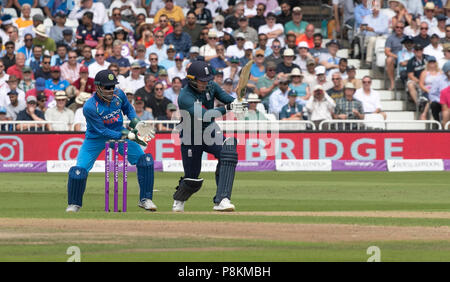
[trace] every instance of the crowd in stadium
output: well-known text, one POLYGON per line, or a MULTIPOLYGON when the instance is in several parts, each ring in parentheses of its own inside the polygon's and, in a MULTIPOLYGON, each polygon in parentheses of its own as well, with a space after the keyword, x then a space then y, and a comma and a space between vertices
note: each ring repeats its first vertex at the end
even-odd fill
MULTIPOLYGON (((234 97, 241 69, 249 60, 253 60, 246 98, 250 106, 246 120, 310 120, 317 125, 323 120, 336 119, 364 119, 366 114, 378 114, 386 120, 386 115, 381 106, 379 93, 371 87, 372 79, 369 75, 358 80, 356 73, 360 67, 371 68, 378 51, 377 44, 384 41, 383 55, 389 90, 393 90, 397 82, 402 82, 411 100, 417 107, 418 119, 434 119, 445 124, 450 119, 450 64, 446 64, 450 57, 450 0, 391 0, 377 1, 333 0, 328 3, 333 9, 333 16, 327 27, 331 32, 317 32, 317 26, 304 20, 301 0, 75 0, 9 0, 2 2, 0 20, 0 120, 35 121, 64 121, 64 123, 47 124, 45 130, 68 131, 84 131, 86 127, 82 107, 95 91, 94 77, 99 70, 110 69, 118 77, 119 85, 135 108, 140 120, 170 120, 179 117, 177 99, 179 92, 186 84, 186 70, 193 60, 204 60, 210 64, 215 76, 214 81, 234 97), (365 60, 365 66, 355 66, 338 54, 345 40, 352 46, 359 44, 363 56, 354 52, 349 55, 365 60)), ((16 131, 29 129, 26 123, 17 124, 16 131)), ((160 131, 173 128, 161 126, 160 131)))

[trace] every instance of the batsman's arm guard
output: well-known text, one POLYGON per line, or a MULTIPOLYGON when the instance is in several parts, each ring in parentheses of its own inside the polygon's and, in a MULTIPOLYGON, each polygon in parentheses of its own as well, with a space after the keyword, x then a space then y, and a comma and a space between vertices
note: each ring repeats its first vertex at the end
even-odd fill
POLYGON ((175 200, 182 201, 187 201, 190 197, 190 196, 198 191, 201 187, 203 183, 203 179, 181 178, 179 182, 179 186, 176 187, 176 191, 173 196, 174 201, 175 200))

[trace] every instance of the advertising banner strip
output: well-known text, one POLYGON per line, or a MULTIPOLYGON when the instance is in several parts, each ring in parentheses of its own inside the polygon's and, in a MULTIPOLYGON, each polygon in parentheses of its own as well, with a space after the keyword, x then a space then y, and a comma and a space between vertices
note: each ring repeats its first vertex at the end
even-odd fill
POLYGON ((388 160, 387 163, 388 167, 388 171, 396 172, 417 171, 444 171, 444 161, 441 159, 418 159, 414 160, 408 159, 410 160, 388 160))
POLYGON ((332 163, 332 170, 335 171, 387 171, 387 162, 383 160, 364 161, 350 160, 333 160, 332 163))
POLYGON ((449 171, 450 169, 450 160, 443 160, 444 162, 444 170, 449 171))
POLYGON ((7 162, 0 162, 0 172, 47 172, 47 162, 43 161, 23 162, 9 161, 5 161, 7 162))

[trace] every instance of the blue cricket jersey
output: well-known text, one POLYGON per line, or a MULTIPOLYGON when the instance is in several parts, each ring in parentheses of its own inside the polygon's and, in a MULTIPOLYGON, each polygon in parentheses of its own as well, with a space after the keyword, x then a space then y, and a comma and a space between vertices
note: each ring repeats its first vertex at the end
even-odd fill
POLYGON ((109 105, 99 98, 96 93, 86 102, 83 108, 83 113, 86 119, 87 127, 86 134, 86 138, 96 138, 119 139, 123 136, 121 132, 123 128, 123 114, 127 116, 131 120, 136 117, 135 111, 122 90, 115 88, 113 99, 109 105))

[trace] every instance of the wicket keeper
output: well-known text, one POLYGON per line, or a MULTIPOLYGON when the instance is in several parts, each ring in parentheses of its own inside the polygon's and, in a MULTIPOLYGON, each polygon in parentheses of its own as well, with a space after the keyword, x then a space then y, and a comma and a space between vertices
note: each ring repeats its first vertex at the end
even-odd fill
MULTIPOLYGON (((109 70, 102 70, 96 74, 94 82, 97 89, 93 96, 86 102, 83 108, 83 113, 86 119, 87 124, 87 128, 84 141, 78 154, 76 166, 71 167, 69 171, 68 184, 68 206, 65 212, 78 212, 82 206, 83 195, 85 191, 88 174, 92 168, 96 159, 105 148, 105 142, 112 140, 127 139, 128 147, 128 161, 137 167, 137 177, 140 189, 140 195, 138 206, 149 211, 156 211, 157 207, 152 201, 154 180, 154 164, 152 154, 145 154, 140 145, 146 146, 148 141, 154 137, 154 131, 151 131, 149 138, 145 141, 139 137, 137 129, 142 122, 138 119, 134 109, 130 103, 122 90, 115 88, 118 83, 116 76, 109 70), (131 131, 123 127, 123 113, 129 118, 131 131), (130 138, 135 142, 128 142, 130 138)), ((123 157, 123 143, 119 143, 119 152, 123 157)))
POLYGON ((233 137, 225 138, 214 120, 208 118, 212 111, 221 116, 232 110, 236 115, 245 111, 247 105, 245 101, 239 101, 228 94, 213 80, 214 76, 210 67, 205 61, 194 61, 187 70, 188 83, 181 91, 178 98, 178 103, 182 118, 179 126, 180 130, 181 150, 184 173, 184 177, 181 178, 173 196, 174 202, 172 209, 175 212, 183 212, 185 203, 191 196, 201 188, 204 179, 198 178, 201 171, 201 166, 203 151, 212 154, 218 161, 215 177, 217 187, 216 194, 213 200, 214 204, 213 211, 235 211, 235 206, 230 202, 238 156, 236 148, 237 140, 233 137), (215 98, 226 105, 224 107, 214 108, 215 98))

